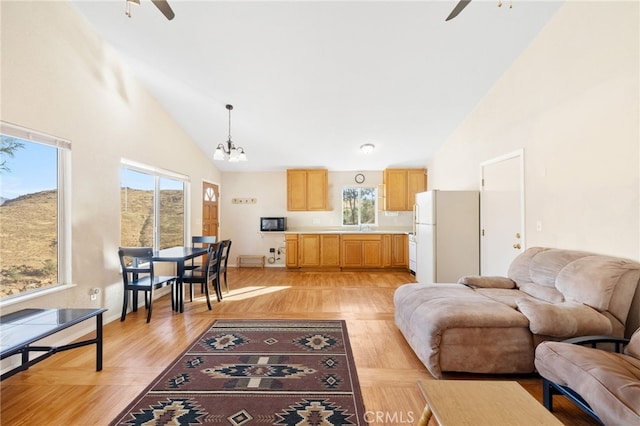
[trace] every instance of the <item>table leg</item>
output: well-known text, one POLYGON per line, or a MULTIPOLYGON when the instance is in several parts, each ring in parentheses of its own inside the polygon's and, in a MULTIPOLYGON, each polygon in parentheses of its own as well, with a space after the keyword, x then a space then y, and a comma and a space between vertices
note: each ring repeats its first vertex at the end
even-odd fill
POLYGON ((431 417, 432 417, 432 413, 431 409, 428 404, 426 404, 423 411, 418 423, 419 426, 427 426, 431 417))
POLYGON ((184 260, 177 262, 177 274, 178 278, 176 283, 178 286, 177 293, 178 291, 178 308, 180 313, 184 313, 184 297, 183 286, 184 264, 184 260))
POLYGON ((103 351, 103 326, 102 328, 103 322, 102 313, 98 313, 96 317, 96 371, 102 371, 103 351))

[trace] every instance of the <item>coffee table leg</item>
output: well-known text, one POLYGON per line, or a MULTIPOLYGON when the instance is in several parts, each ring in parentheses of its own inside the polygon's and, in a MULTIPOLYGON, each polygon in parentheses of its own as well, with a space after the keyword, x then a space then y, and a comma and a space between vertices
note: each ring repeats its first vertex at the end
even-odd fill
POLYGON ((103 322, 102 313, 98 313, 96 317, 96 371, 102 371, 103 355, 103 335, 102 331, 103 322))
POLYGON ((418 423, 419 426, 427 426, 431 417, 432 417, 432 413, 431 409, 428 404, 426 404, 418 423))

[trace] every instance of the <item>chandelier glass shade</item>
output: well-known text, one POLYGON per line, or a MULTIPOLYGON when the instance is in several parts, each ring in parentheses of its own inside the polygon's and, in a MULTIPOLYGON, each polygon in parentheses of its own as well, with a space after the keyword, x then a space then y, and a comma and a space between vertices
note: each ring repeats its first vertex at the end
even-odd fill
POLYGON ((241 147, 236 147, 231 138, 231 111, 234 106, 227 104, 226 108, 229 112, 229 129, 228 140, 224 144, 222 143, 218 145, 214 153, 213 160, 226 160, 232 162, 247 161, 247 158, 243 148, 241 147))

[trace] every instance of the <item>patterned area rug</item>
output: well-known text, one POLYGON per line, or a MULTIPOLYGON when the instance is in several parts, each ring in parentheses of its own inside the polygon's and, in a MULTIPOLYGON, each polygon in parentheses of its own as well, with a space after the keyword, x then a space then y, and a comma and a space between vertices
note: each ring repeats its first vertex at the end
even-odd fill
POLYGON ((110 424, 115 425, 173 425, 216 424, 237 426, 252 424, 291 425, 365 425, 363 403, 345 323, 340 321, 221 320, 217 320, 188 350, 175 361, 110 424))

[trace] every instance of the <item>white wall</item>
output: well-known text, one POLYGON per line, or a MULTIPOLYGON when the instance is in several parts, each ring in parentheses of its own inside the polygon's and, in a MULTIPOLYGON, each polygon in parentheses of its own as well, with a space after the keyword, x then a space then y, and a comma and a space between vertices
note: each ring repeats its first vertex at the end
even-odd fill
POLYGON ((570 1, 565 4, 451 137, 429 165, 429 187, 441 189, 479 189, 480 163, 524 147, 527 246, 546 246, 590 251, 640 260, 640 196, 639 65, 640 15, 638 2, 586 2, 570 1), (543 223, 542 231, 536 231, 537 220, 543 223))
POLYGON ((2 312, 6 313, 26 307, 107 307, 106 320, 118 317, 122 302, 122 287, 117 254, 120 238, 120 160, 125 158, 190 176, 193 196, 190 207, 196 213, 190 228, 200 229, 201 204, 200 191, 202 178, 217 183, 221 178, 219 172, 190 138, 136 80, 110 47, 102 42, 81 17, 67 2, 3 2, 1 19, 2 55, 1 71, 2 95, 1 120, 70 140, 72 144, 72 271, 74 287, 26 302, 3 307, 2 312), (89 288, 103 288, 98 301, 89 301, 89 288))
MULTIPOLYGON (((329 210, 320 212, 287 212, 286 188, 286 171, 264 173, 223 173, 220 200, 221 237, 232 239, 232 253, 229 262, 235 264, 237 254, 264 255, 270 257, 269 248, 284 248, 284 233, 259 233, 259 217, 264 216, 286 216, 289 230, 307 230, 333 228, 340 228, 342 219, 341 212, 342 189, 346 186, 372 186, 377 187, 382 184, 382 171, 344 172, 328 172, 329 187, 329 210), (256 198, 256 204, 232 204, 232 198, 256 198), (361 185, 354 183, 355 173, 363 173, 366 181, 361 185)), ((412 212, 400 212, 387 214, 379 211, 378 224, 379 228, 392 229, 411 229, 412 212)), ((270 266, 284 266, 285 256, 283 251, 280 258, 270 266)))

